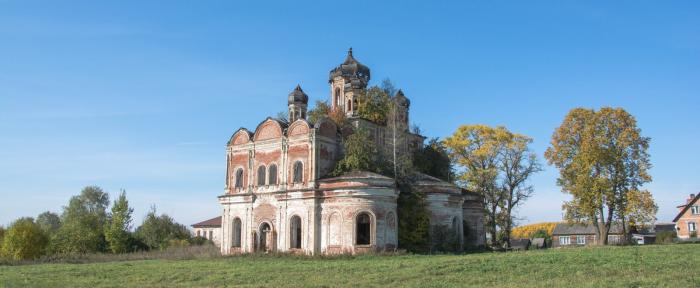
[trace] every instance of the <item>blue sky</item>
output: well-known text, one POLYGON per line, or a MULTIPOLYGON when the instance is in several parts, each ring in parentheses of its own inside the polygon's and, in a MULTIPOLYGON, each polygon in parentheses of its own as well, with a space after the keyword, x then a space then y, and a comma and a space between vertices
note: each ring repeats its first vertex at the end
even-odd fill
MULTIPOLYGON (((350 45, 357 59, 372 68, 373 84, 390 77, 412 101, 411 118, 430 137, 446 137, 462 124, 502 125, 534 138, 533 148, 541 158, 551 134, 572 107, 623 107, 635 116, 644 135, 652 138, 650 149, 654 181, 646 186, 653 192, 659 206, 658 221, 669 222, 687 194, 700 191, 698 146, 700 135, 700 4, 696 1, 485 1, 461 3, 440 1, 404 2, 352 1, 348 2, 190 1, 0 1, 0 225, 6 225, 19 216, 35 216, 45 210, 58 212, 85 185, 100 185, 114 196, 122 187, 134 207, 137 225, 152 204, 186 225, 221 214, 215 197, 223 192, 225 167, 225 142, 238 127, 253 129, 261 120, 286 109, 286 95, 299 83, 313 101, 328 98, 327 72, 342 61, 350 45)), ((546 170, 531 179, 537 193, 519 211, 522 223, 560 220, 562 200, 567 199, 555 184, 557 170, 547 165, 546 170)))

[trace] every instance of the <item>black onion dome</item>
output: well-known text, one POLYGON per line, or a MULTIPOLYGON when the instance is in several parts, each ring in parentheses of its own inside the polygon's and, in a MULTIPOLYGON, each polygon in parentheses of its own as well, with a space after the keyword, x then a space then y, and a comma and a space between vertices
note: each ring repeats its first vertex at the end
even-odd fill
POLYGON ((303 104, 307 104, 308 102, 308 98, 307 94, 304 93, 300 86, 301 85, 297 85, 295 89, 289 94, 288 98, 288 102, 289 104, 302 102, 303 104))
POLYGON ((366 66, 362 64, 354 58, 352 52, 352 48, 350 48, 348 52, 347 56, 344 62, 337 67, 331 70, 329 76, 329 81, 332 81, 335 77, 339 76, 348 77, 356 77, 368 82, 370 78, 370 69, 366 66))

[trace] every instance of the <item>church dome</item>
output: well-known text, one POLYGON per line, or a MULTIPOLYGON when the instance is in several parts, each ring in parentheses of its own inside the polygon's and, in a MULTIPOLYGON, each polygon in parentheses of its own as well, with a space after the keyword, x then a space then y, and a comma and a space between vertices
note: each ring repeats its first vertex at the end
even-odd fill
POLYGON ((410 105, 410 100, 406 97, 401 89, 399 89, 396 93, 394 97, 394 101, 395 101, 401 106, 405 107, 409 107, 410 105))
POLYGON ((333 81, 334 78, 338 76, 346 77, 350 78, 351 77, 362 79, 365 83, 369 81, 370 77, 370 69, 366 66, 362 64, 354 58, 352 52, 352 48, 350 48, 348 52, 347 56, 344 62, 337 67, 331 70, 329 77, 329 81, 333 81))
POLYGON ((288 96, 288 104, 298 103, 300 102, 304 104, 308 104, 308 98, 307 94, 304 93, 299 84, 288 96))

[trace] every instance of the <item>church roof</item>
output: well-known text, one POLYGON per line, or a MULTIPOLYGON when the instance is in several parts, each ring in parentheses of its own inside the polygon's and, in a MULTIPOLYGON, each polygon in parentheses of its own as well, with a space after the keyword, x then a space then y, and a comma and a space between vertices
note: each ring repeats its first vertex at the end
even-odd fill
POLYGON ((196 228, 205 227, 221 227, 222 220, 222 216, 218 216, 218 217, 213 218, 194 224, 191 225, 191 226, 196 228))
POLYGON ((345 61, 337 67, 331 70, 329 76, 329 81, 338 76, 353 78, 358 78, 368 82, 370 78, 370 71, 368 67, 362 64, 353 57, 352 48, 350 48, 346 57, 345 61))
POLYGON ((300 85, 297 85, 295 89, 288 95, 288 104, 297 103, 302 102, 300 103, 307 104, 308 102, 308 95, 304 93, 305 92, 301 89, 300 85))
POLYGON ((392 178, 379 174, 373 172, 357 170, 355 171, 347 172, 335 177, 327 178, 323 179, 323 181, 334 181, 338 180, 357 179, 361 178, 365 179, 392 180, 392 178))

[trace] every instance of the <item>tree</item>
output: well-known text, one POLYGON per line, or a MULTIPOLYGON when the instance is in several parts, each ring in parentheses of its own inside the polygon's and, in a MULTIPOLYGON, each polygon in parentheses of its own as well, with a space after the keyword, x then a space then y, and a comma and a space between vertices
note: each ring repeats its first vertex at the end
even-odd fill
POLYGON ((343 144, 343 156, 336 164, 334 169, 331 174, 337 176, 349 171, 367 171, 382 174, 386 174, 386 169, 374 143, 370 138, 368 132, 362 129, 359 129, 346 138, 343 144))
POLYGON ((329 105, 327 101, 323 101, 317 100, 314 107, 307 112, 307 117, 308 121, 312 123, 316 123, 321 119, 325 117, 329 117, 329 114, 331 110, 329 105))
POLYGON ((497 235, 498 217, 505 197, 504 192, 498 185, 499 167, 499 156, 506 131, 503 127, 494 128, 484 125, 463 125, 458 128, 453 135, 445 139, 444 144, 448 149, 448 153, 454 164, 461 166, 462 170, 457 176, 457 182, 462 186, 481 195, 484 199, 485 209, 485 220, 487 229, 491 236, 493 246, 498 243, 497 235))
POLYGON ((52 240, 52 244, 54 252, 68 253, 75 252, 81 253, 105 251, 106 246, 106 242, 104 238, 104 227, 107 220, 106 208, 109 203, 109 196, 100 188, 96 186, 88 186, 83 189, 80 195, 74 196, 70 199, 68 206, 65 206, 61 217, 62 225, 53 236, 52 240))
POLYGON ((404 181, 400 181, 398 187, 400 191, 397 201, 398 231, 398 245, 402 248, 414 252, 428 252, 430 247, 429 239, 430 219, 430 215, 427 206, 426 195, 418 191, 411 189, 411 185, 404 181))
POLYGON ((647 227, 654 224, 652 223, 656 221, 656 214, 658 210, 658 207, 655 202, 651 193, 647 190, 640 190, 635 189, 628 191, 626 204, 624 216, 628 218, 624 221, 632 227, 639 228, 647 227))
POLYGON ((384 126, 387 122, 387 116, 388 116, 391 104, 391 94, 388 94, 387 91, 377 86, 372 86, 363 93, 359 95, 357 105, 358 116, 384 126))
POLYGON ((61 221, 59 215, 55 213, 49 211, 45 211, 37 216, 36 224, 40 226, 44 232, 48 235, 55 233, 59 229, 61 225, 61 221))
POLYGON ((6 229, 2 226, 0 226, 0 256, 2 256, 2 249, 4 236, 6 233, 6 229))
POLYGON ((131 236, 130 233, 133 209, 129 207, 129 204, 123 189, 117 200, 115 200, 111 210, 111 213, 108 225, 105 231, 105 238, 108 243, 110 250, 114 253, 123 253, 128 252, 131 240, 131 236))
POLYGON ((555 130, 545 156, 549 164, 558 168, 560 172, 557 182, 564 192, 573 196, 572 200, 564 203, 566 221, 594 224, 599 244, 607 244, 607 236, 613 221, 620 221, 623 227, 627 226, 625 222, 629 220, 630 192, 651 181, 651 176, 647 173, 650 166, 648 150, 650 139, 642 136, 634 117, 621 108, 612 108, 606 107, 596 111, 592 109, 576 108, 570 111, 561 125, 555 130))
POLYGON ((451 161, 448 154, 447 149, 443 143, 437 138, 432 138, 427 145, 416 150, 413 155, 413 165, 416 171, 435 177, 448 182, 452 182, 454 178, 451 161))
POLYGON ((137 228, 135 233, 137 238, 139 239, 151 249, 158 249, 162 250, 168 247, 170 240, 189 240, 191 237, 189 230, 184 225, 177 223, 169 215, 163 214, 157 217, 155 207, 152 207, 142 223, 142 225, 137 228))
POLYGON ((20 218, 11 224, 4 237, 2 247, 2 254, 6 257, 18 260, 31 259, 35 259, 44 254, 48 241, 48 237, 38 224, 36 224, 32 218, 20 218))
POLYGON ((510 237, 514 220, 513 210, 533 195, 533 186, 527 185, 527 181, 533 174, 542 170, 541 166, 537 160, 536 154, 528 146, 532 143, 532 139, 523 135, 506 132, 500 155, 500 168, 503 172, 502 188, 504 191, 503 207, 502 211, 503 215, 504 244, 510 248, 510 237))

